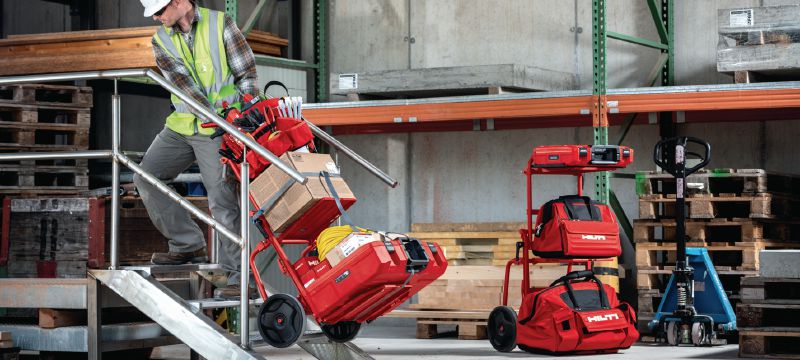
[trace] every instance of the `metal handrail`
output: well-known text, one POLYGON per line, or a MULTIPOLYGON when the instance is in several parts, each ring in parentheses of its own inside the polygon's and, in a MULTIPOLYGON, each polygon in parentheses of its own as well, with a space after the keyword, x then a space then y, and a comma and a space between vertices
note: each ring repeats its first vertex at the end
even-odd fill
MULTIPOLYGON (((112 97, 112 150, 84 151, 64 153, 57 152, 0 154, 0 162, 7 161, 58 159, 91 159, 112 158, 112 174, 110 244, 110 270, 119 268, 118 252, 119 230, 119 207, 120 193, 115 190, 120 188, 120 164, 125 165, 174 201, 230 240, 241 248, 241 303, 240 308, 241 346, 249 349, 248 301, 249 257, 249 167, 247 161, 242 161, 240 190, 241 232, 238 236, 232 231, 219 223, 210 216, 189 202, 156 177, 146 171, 120 151, 121 125, 121 100, 118 90, 118 82, 119 78, 148 77, 180 99, 204 118, 214 123, 235 138, 244 144, 243 155, 249 149, 264 157, 271 163, 299 183, 305 184, 308 180, 294 169, 290 167, 250 137, 245 135, 211 110, 206 108, 153 70, 147 69, 136 69, 32 75, 7 77, 0 78, 0 85, 10 84, 101 79, 110 79, 114 81, 114 91, 112 97)), ((306 120, 315 135, 333 147, 350 157, 357 163, 389 185, 395 187, 398 182, 331 136, 306 120)))

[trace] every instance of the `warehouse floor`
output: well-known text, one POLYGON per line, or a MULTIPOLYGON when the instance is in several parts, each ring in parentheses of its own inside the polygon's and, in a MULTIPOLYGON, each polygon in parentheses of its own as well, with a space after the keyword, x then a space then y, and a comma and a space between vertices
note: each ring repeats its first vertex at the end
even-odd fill
MULTIPOLYGON (((454 337, 426 340, 415 339, 415 327, 406 327, 366 326, 354 343, 377 359, 498 359, 521 358, 556 358, 551 356, 533 355, 517 350, 509 354, 503 354, 494 350, 487 340, 458 340, 454 337)), ((618 354, 568 357, 556 357, 560 359, 580 358, 585 360, 590 359, 638 360, 643 359, 649 360, 686 358, 693 359, 737 359, 738 345, 728 345, 710 348, 682 347, 670 347, 662 345, 638 344, 618 354)), ((276 349, 267 347, 256 349, 269 360, 315 359, 296 345, 286 349, 276 349)), ((154 359, 184 360, 189 358, 188 347, 181 345, 157 348, 153 355, 154 359)))

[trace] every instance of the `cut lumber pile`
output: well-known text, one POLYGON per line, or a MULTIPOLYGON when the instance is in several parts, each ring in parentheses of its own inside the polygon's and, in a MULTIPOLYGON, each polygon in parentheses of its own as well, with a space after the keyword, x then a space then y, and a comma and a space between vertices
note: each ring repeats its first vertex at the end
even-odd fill
POLYGON ((26 35, 13 35, 6 39, 0 40, 0 75, 15 75, 119 69, 144 68, 155 68, 155 61, 153 57, 151 39, 157 28, 156 26, 132 28, 53 33, 26 35))
MULTIPOLYGON (((22 35, 11 35, 6 39, 0 39, 0 76, 49 73, 145 68, 156 68, 152 50, 152 37, 158 28, 157 26, 144 27, 22 35)), ((288 41, 273 34, 259 31, 252 31, 247 38, 255 54, 281 56, 281 48, 288 45, 288 41)))
POLYGON ((248 34, 246 38, 250 46, 255 54, 260 54, 280 57, 282 54, 281 50, 288 45, 289 41, 271 33, 255 30, 251 30, 248 34))

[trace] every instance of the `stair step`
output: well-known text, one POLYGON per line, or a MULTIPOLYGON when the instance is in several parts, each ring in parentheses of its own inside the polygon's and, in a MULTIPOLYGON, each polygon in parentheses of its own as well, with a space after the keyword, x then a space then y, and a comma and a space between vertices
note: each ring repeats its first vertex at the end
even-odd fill
MULTIPOLYGON (((209 309, 224 308, 237 307, 242 303, 238 300, 220 300, 212 298, 206 298, 208 299, 189 300, 187 301, 193 308, 198 309, 209 309)), ((258 299, 250 300, 250 305, 263 305, 263 299, 258 299)))
POLYGON ((182 265, 144 265, 124 266, 120 268, 123 270, 129 270, 141 272, 151 275, 169 273, 186 273, 200 271, 221 271, 222 269, 221 264, 186 264, 182 265))

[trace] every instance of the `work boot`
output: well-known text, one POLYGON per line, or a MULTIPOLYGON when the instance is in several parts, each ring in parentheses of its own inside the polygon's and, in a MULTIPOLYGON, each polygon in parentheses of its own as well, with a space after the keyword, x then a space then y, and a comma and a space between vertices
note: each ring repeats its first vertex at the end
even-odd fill
POLYGON ((180 265, 190 263, 207 263, 208 261, 207 253, 205 247, 191 252, 176 252, 170 251, 166 253, 155 253, 152 255, 151 262, 156 265, 180 265))
MULTIPOLYGON (((226 285, 228 286, 223 288, 219 288, 215 289, 213 295, 215 299, 220 300, 239 300, 241 293, 241 288, 239 284, 226 285)), ((256 289, 252 286, 248 288, 248 295, 250 299, 254 299, 258 297, 258 293, 256 289)))

